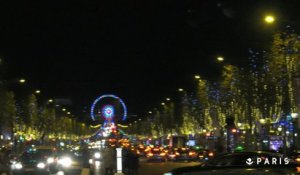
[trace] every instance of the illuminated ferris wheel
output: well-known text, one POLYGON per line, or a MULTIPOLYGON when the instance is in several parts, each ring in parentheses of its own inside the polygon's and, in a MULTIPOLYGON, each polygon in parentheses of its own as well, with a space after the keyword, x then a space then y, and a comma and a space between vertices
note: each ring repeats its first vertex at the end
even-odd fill
POLYGON ((125 104, 122 99, 115 95, 110 94, 106 94, 99 97, 94 101, 91 107, 91 119, 95 121, 99 119, 99 115, 100 117, 100 118, 104 119, 104 123, 113 123, 114 121, 114 119, 122 120, 122 121, 126 120, 127 114, 127 109, 125 104), (105 103, 102 107, 101 105, 101 109, 98 108, 99 105, 97 104, 109 99, 115 100, 121 105, 122 111, 122 112, 117 113, 116 110, 116 105, 111 104, 109 103, 105 103))

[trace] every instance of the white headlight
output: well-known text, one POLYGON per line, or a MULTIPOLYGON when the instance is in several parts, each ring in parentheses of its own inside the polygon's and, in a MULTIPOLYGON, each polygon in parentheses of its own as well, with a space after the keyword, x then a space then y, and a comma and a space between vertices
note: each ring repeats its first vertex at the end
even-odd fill
POLYGON ((172 173, 170 172, 166 173, 163 174, 165 175, 172 175, 172 173))
POLYGON ((60 171, 56 174, 59 175, 64 175, 64 172, 62 171, 60 171))
POLYGON ((94 154, 94 157, 97 159, 99 159, 101 156, 102 155, 98 152, 94 154))
POLYGON ((47 163, 50 164, 54 162, 54 158, 51 157, 47 159, 47 163))
POLYGON ((44 169, 46 165, 44 164, 46 163, 38 163, 37 166, 38 168, 43 169, 44 169))
POLYGON ((58 163, 59 163, 64 166, 67 167, 71 166, 72 162, 71 158, 67 157, 62 157, 64 158, 59 159, 58 163))
POLYGON ((19 162, 14 162, 11 167, 13 169, 17 169, 18 170, 23 168, 23 165, 19 162))

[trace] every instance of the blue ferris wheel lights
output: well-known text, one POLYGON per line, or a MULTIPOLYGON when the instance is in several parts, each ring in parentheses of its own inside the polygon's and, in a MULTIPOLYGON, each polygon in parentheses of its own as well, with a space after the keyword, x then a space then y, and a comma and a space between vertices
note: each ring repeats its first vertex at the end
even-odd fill
POLYGON ((111 105, 105 105, 102 110, 103 117, 108 120, 111 120, 114 116, 114 107, 111 105))
MULTIPOLYGON (((123 114, 122 119, 123 121, 126 120, 127 114, 127 109, 125 104, 122 99, 117 96, 116 96, 112 94, 105 94, 107 95, 103 95, 97 98, 93 103, 91 107, 91 116, 92 120, 95 120, 95 116, 94 111, 96 104, 100 101, 105 98, 113 98, 119 101, 120 105, 121 104, 123 108, 123 114)), ((113 111, 110 111, 114 113, 114 109, 113 107, 110 109, 113 109, 113 111)), ((104 114, 105 117, 105 114, 103 113, 104 114)), ((103 112, 103 109, 102 111, 103 112)))

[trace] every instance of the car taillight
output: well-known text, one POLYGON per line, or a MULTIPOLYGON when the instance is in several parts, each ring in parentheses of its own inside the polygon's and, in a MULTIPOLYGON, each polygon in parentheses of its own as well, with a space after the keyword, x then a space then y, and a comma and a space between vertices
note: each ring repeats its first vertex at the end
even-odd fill
POLYGON ((165 153, 160 153, 160 156, 165 156, 167 154, 165 153))
POLYGON ((300 167, 296 167, 297 174, 298 173, 300 173, 300 167))
POLYGON ((214 153, 211 152, 207 155, 211 157, 214 156, 214 153))
POLYGON ((150 157, 154 156, 153 155, 153 153, 148 153, 147 155, 150 157))
POLYGON ((189 152, 189 156, 192 156, 196 153, 193 152, 189 152))

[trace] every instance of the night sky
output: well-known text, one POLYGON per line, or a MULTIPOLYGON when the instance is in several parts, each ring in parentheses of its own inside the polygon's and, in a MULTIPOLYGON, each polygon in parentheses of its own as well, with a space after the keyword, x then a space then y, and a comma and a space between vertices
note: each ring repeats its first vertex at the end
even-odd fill
POLYGON ((0 1, 0 55, 5 62, 7 79, 19 77, 25 77, 33 87, 41 89, 44 95, 50 97, 71 98, 74 104, 73 111, 81 111, 84 106, 89 106, 97 96, 106 93, 112 93, 118 95, 126 102, 131 114, 140 114, 158 105, 164 98, 173 96, 179 87, 190 88, 194 85, 193 74, 199 74, 211 80, 219 78, 221 66, 215 62, 215 58, 221 54, 225 59, 227 63, 239 65, 246 64, 247 48, 267 49, 271 38, 271 33, 284 24, 288 22, 296 25, 300 19, 297 11, 300 7, 296 0, 281 1, 225 0, 221 1, 209 0, 122 0, 116 1, 108 0, 86 1, 77 2, 73 1, 10 1, 0 1), (272 27, 263 24, 262 17, 269 12, 279 17, 277 23, 272 27))

